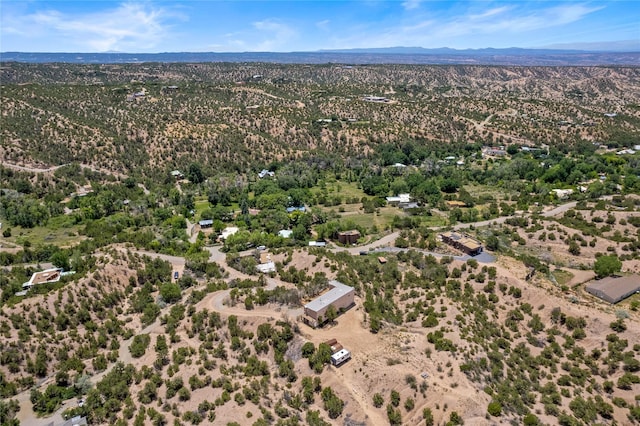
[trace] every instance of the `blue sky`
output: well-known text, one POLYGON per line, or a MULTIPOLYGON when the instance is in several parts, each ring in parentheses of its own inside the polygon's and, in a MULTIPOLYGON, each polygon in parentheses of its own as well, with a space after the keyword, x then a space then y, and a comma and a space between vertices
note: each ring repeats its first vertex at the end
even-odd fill
POLYGON ((79 1, 0 0, 0 51, 53 52, 93 52, 116 51, 126 52, 211 51, 217 52, 276 51, 280 52, 373 47, 418 46, 427 48, 544 47, 548 46, 595 48, 614 45, 635 46, 635 50, 640 50, 640 0, 594 1, 445 1, 416 0, 378 1, 310 1, 237 0, 133 1, 79 1))

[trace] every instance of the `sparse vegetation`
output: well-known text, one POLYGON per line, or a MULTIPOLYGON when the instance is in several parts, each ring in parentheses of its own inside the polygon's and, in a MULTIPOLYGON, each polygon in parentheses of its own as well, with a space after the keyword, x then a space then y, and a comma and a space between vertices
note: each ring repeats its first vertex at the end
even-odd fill
POLYGON ((615 148, 630 147, 637 141, 639 80, 636 68, 543 68, 376 66, 359 67, 208 64, 34 65, 14 63, 2 65, 2 139, 8 141, 0 168, 0 221, 3 229, 0 256, 0 424, 16 424, 16 395, 26 391, 35 415, 47 416, 71 399, 78 400, 64 415, 85 415, 91 424, 295 424, 304 420, 313 425, 362 421, 403 424, 422 414, 425 424, 463 424, 467 405, 437 398, 445 387, 461 395, 485 392, 481 412, 510 424, 640 422, 633 397, 639 386, 637 299, 622 303, 615 313, 584 297, 581 277, 627 273, 637 264, 640 245, 638 155, 615 155, 615 148), (356 288, 358 306, 345 312, 331 308, 325 313, 325 328, 318 332, 295 320, 303 304, 322 293, 333 278, 356 288), (460 250, 439 241, 437 226, 460 226, 501 259, 494 264, 481 257, 467 259, 460 250), (75 273, 16 295, 32 275, 48 263, 75 273), (351 362, 339 367, 330 366, 332 350, 322 337, 334 333, 346 347, 357 347, 351 362), (393 104, 362 103, 364 93, 394 91, 393 104), (388 203, 384 197, 408 193, 418 206, 405 209, 388 203), (339 231, 358 230, 357 247, 337 242, 339 231), (614 107, 627 111, 610 121, 600 112, 614 107), (551 190, 582 187, 561 201, 551 190), (506 146, 504 157, 486 155, 491 146, 506 146), (127 93, 145 89, 145 98, 127 102, 127 93), (257 266, 272 260, 273 270, 260 274, 257 266), (266 78, 255 81, 246 77, 259 68, 266 78), (262 168, 275 173, 259 178, 262 168))

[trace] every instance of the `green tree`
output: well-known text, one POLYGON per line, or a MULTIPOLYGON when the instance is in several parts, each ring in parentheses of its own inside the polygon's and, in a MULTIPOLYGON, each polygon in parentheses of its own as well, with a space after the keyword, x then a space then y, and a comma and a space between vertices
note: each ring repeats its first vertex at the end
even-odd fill
POLYGON ((379 393, 375 393, 373 396, 373 403, 376 408, 380 408, 384 403, 384 399, 382 395, 379 393))
POLYGON ((325 313, 325 316, 326 322, 331 323, 337 318, 337 312, 334 306, 330 304, 325 313))
POLYGON ((200 164, 196 163, 191 163, 189 166, 186 176, 192 183, 198 184, 203 182, 205 178, 201 167, 200 164))
POLYGON ((388 403, 387 408, 387 414, 390 425, 401 425, 402 423, 402 419, 400 410, 395 409, 393 405, 388 403))
POLYGON ((423 411, 423 418, 425 421, 425 426, 433 426, 435 424, 432 412, 430 408, 424 408, 423 411))
POLYGON ((502 407, 500 403, 496 401, 491 401, 493 402, 489 403, 487 411, 492 416, 497 417, 501 416, 502 412, 502 407))
POLYGON ((15 400, 0 400, 0 424, 8 426, 17 426, 20 424, 19 420, 15 418, 16 413, 20 410, 20 404, 15 400))
POLYGON ((495 251, 499 249, 499 247, 500 243, 498 238, 495 235, 491 235, 487 238, 486 242, 486 246, 488 250, 495 251))
POLYGON ((392 390, 390 396, 391 404, 395 407, 397 407, 399 405, 400 401, 400 394, 396 390, 392 390))
POLYGON ((579 244, 574 240, 573 240, 569 243, 569 247, 568 252, 575 256, 576 256, 580 255, 581 251, 579 244))
POLYGON ((328 414, 331 419, 335 419, 341 414, 344 407, 344 403, 333 391, 331 387, 325 387, 321 392, 321 397, 324 403, 324 407, 328 414))
POLYGON ((51 259, 51 263, 56 267, 61 268, 65 270, 70 270, 69 257, 69 253, 65 250, 58 250, 52 255, 51 259))
POLYGON ((536 426, 540 425, 540 422, 538 418, 534 414, 528 413, 523 419, 523 424, 526 426, 536 426))
POLYGON ((150 343, 150 336, 147 334, 140 334, 134 336, 133 340, 130 346, 130 350, 132 357, 137 358, 143 356, 146 350, 150 343))
POLYGON ((456 411, 452 411, 450 415, 450 419, 449 424, 454 425, 463 425, 464 423, 463 419, 460 416, 456 411))
POLYGON ((594 271, 599 278, 606 277, 614 274, 620 271, 622 267, 622 263, 617 256, 613 255, 606 255, 604 256, 599 256, 596 260, 594 264, 594 271))
POLYGON ((165 302, 170 304, 179 301, 181 298, 181 290, 178 284, 172 283, 164 283, 160 288, 160 294, 162 298, 165 302))
POLYGON ((302 357, 306 358, 310 358, 315 352, 315 345, 311 342, 306 342, 302 347, 301 349, 302 353, 302 357))

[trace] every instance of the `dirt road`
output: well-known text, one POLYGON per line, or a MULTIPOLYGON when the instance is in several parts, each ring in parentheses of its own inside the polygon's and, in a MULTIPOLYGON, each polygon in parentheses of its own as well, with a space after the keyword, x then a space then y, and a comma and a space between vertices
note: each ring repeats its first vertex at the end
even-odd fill
MULTIPOLYGON (((58 169, 71 164, 71 163, 48 167, 39 167, 23 166, 2 161, 2 166, 8 168, 19 171, 24 171, 34 173, 49 173, 54 172, 58 169)), ((106 174, 121 178, 126 178, 127 176, 121 173, 95 167, 85 164, 80 164, 80 167, 83 168, 88 169, 92 171, 106 174)))

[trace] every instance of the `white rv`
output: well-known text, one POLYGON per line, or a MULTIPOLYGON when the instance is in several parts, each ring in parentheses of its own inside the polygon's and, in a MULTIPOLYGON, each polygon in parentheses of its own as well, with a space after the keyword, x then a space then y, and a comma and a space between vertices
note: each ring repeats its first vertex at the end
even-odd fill
POLYGON ((351 352, 346 349, 342 349, 332 355, 331 357, 331 361, 332 365, 337 366, 338 366, 345 362, 351 358, 351 352))

